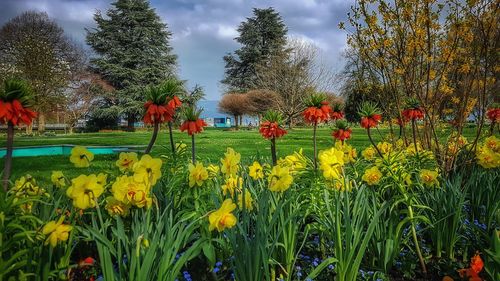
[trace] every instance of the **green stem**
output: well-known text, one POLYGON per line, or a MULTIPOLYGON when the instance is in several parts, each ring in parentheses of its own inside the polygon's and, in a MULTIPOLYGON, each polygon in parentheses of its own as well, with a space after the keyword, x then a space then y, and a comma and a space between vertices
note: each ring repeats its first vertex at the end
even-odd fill
POLYGON ((412 119, 412 127, 413 141, 415 149, 415 152, 418 157, 418 150, 416 138, 416 126, 415 121, 416 120, 412 119))
POLYGON ((154 127, 153 134, 149 143, 145 151, 145 154, 149 154, 156 140, 158 134, 159 128, 159 123, 157 122, 155 122, 154 127))
POLYGON ((276 146, 276 142, 274 136, 271 140, 271 147, 272 161, 274 167, 277 163, 276 146))
POLYGON ((6 149, 6 153, 4 165, 3 178, 3 187, 5 192, 7 192, 8 188, 12 165, 13 144, 14 132, 14 126, 10 121, 7 126, 7 136, 6 149))
POLYGON ((196 160, 195 153, 195 138, 194 134, 191 135, 192 139, 192 163, 195 164, 195 158, 196 160))
POLYGON ((422 270, 424 274, 427 274, 427 271, 424 259, 423 258, 420 248, 416 233, 415 224, 413 220, 414 216, 413 214, 413 210, 410 204, 409 203, 407 207, 408 209, 408 213, 411 221, 411 225, 412 237, 414 241, 415 247, 415 249, 417 253, 422 270))
POLYGON ((172 123, 170 120, 168 123, 169 135, 171 147, 172 153, 175 158, 176 151, 175 148, 175 144, 173 138, 173 134, 172 123))
POLYGON ((370 128, 367 128, 367 133, 370 141, 373 146, 376 150, 380 157, 383 159, 383 156, 381 152, 378 148, 373 140, 371 135, 370 128))
POLYGON ((313 133, 313 149, 314 157, 313 155, 314 168, 315 172, 317 169, 317 151, 316 136, 317 126, 317 122, 314 122, 313 133))

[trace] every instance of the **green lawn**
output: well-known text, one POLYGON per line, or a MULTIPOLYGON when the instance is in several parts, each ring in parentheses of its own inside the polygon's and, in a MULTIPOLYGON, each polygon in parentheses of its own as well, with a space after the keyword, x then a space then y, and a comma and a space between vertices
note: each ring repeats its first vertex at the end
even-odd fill
MULTIPOLYGON (((257 130, 224 131, 217 129, 208 129, 201 134, 196 135, 197 155, 200 159, 214 162, 221 158, 227 147, 231 147, 242 154, 242 160, 255 156, 270 157, 270 142, 261 137, 257 130)), ((66 156, 22 157, 14 158, 13 164, 12 179, 28 173, 38 179, 50 177, 51 170, 62 170, 70 177, 82 173, 88 173, 114 169, 114 161, 118 155, 96 155, 90 169, 74 169, 66 156)), ((152 132, 140 131, 142 132, 86 133, 67 135, 36 137, 16 137, 14 146, 28 146, 58 144, 70 144, 87 146, 96 145, 147 145, 152 132)), ((305 154, 312 155, 312 128, 297 128, 292 130, 283 138, 277 142, 278 157, 286 155, 303 148, 305 154)), ((156 156, 168 153, 169 149, 167 130, 162 130, 151 153, 156 156)), ((365 131, 361 128, 354 128, 352 138, 349 143, 360 150, 367 146, 369 142, 365 131)), ((318 149, 321 150, 332 146, 334 142, 330 135, 331 129, 321 127, 318 131, 318 149)), ((177 142, 182 141, 190 146, 191 141, 187 134, 176 131, 173 138, 177 142)), ((388 134, 388 129, 381 129, 380 134, 375 131, 374 136, 375 141, 381 140, 381 135, 388 134)), ((468 129, 463 133, 468 137, 473 136, 473 129, 468 129)), ((0 146, 5 146, 5 140, 3 137, 0 141, 0 146)), ((447 136, 446 132, 441 132, 442 136, 447 136)), ((0 166, 3 170, 3 161, 0 166)))

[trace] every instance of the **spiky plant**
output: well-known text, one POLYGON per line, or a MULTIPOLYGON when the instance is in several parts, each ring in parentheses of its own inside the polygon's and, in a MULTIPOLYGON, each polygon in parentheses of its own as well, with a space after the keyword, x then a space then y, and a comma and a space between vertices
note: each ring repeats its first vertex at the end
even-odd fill
POLYGON ((195 139, 194 135, 203 131, 203 127, 207 125, 200 117, 202 110, 195 107, 194 105, 190 107, 186 107, 183 112, 184 121, 180 128, 181 132, 187 131, 188 135, 190 135, 192 139, 192 159, 193 165, 195 162, 195 139))
POLYGON ((381 120, 381 112, 377 105, 373 103, 369 102, 363 102, 358 111, 359 116, 362 118, 360 123, 362 127, 366 129, 370 141, 376 150, 380 157, 383 157, 382 154, 376 145, 372 138, 370 130, 371 128, 376 127, 381 120))
POLYGON ((3 184, 4 190, 8 190, 8 183, 10 176, 12 165, 13 139, 14 137, 14 126, 21 125, 19 124, 31 125, 32 121, 36 116, 36 113, 29 109, 32 105, 32 92, 30 87, 26 81, 12 78, 5 80, 3 89, 0 92, 0 123, 4 123, 7 124, 7 138, 6 149, 7 147, 3 175, 3 184))
MULTIPOLYGON (((175 115, 175 109, 180 108, 181 103, 178 97, 184 95, 185 91, 184 84, 183 82, 173 78, 165 81, 160 85, 160 89, 162 93, 164 93, 169 106, 173 107, 175 115)), ((167 121, 169 132, 169 137, 172 153, 175 156, 175 145, 173 137, 172 120, 167 121)))
POLYGON ((279 112, 272 110, 268 110, 265 114, 263 121, 260 126, 259 131, 263 137, 271 141, 271 150, 272 162, 275 166, 277 162, 276 147, 276 138, 282 137, 288 132, 281 127, 282 121, 282 116, 279 112))

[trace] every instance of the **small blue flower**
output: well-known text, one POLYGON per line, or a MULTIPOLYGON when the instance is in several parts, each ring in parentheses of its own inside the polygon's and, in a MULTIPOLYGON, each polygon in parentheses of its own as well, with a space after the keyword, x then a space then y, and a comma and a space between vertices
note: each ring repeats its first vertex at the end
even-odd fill
POLYGON ((217 267, 221 267, 223 263, 219 261, 217 262, 216 262, 215 266, 217 267))

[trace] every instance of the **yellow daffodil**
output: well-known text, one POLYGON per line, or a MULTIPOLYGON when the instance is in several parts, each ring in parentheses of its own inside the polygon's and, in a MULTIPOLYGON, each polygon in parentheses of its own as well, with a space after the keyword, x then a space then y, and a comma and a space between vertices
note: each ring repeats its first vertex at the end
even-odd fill
POLYGON ((55 247, 59 243, 57 242, 62 242, 67 240, 69 236, 69 232, 73 229, 71 225, 63 224, 63 222, 65 218, 63 215, 62 217, 60 217, 58 221, 51 221, 49 222, 43 227, 42 232, 45 236, 48 236, 46 240, 45 241, 44 245, 48 245, 50 243, 51 247, 55 247))
POLYGON ((367 169, 362 177, 362 180, 366 182, 369 185, 377 185, 381 179, 382 178, 382 174, 376 165, 374 167, 367 169))
POLYGON ((362 154, 363 158, 367 160, 371 160, 373 159, 377 156, 377 152, 375 148, 373 146, 369 146, 363 150, 361 154, 362 154))
POLYGON ((219 174, 220 168, 219 166, 213 164, 209 164, 207 168, 207 170, 209 175, 209 179, 211 179, 215 177, 219 174))
POLYGON ((318 156, 320 164, 320 168, 323 172, 323 176, 328 180, 331 180, 340 178, 342 173, 342 168, 344 165, 344 152, 335 148, 332 148, 327 150, 321 151, 318 156))
POLYGON ((72 185, 68 188, 66 192, 67 196, 73 200, 73 205, 78 208, 83 209, 91 208, 95 207, 97 203, 97 199, 104 191, 104 187, 98 183, 98 177, 94 174, 89 175, 81 175, 74 179, 72 179, 72 185))
POLYGON ((222 185, 223 196, 224 195, 225 195, 229 192, 232 198, 234 195, 235 190, 241 190, 242 184, 243 184, 243 180, 241 177, 232 175, 227 178, 226 179, 224 185, 222 185))
POLYGON ((153 158, 147 154, 142 156, 139 162, 135 163, 133 167, 134 177, 135 181, 139 182, 143 182, 148 185, 155 185, 157 181, 162 175, 161 170, 162 163, 161 159, 157 158, 153 158))
POLYGON ((387 142, 379 142, 377 145, 377 147, 382 154, 386 154, 392 151, 392 144, 387 142))
POLYGON ((138 162, 138 157, 137 153, 133 152, 121 152, 119 155, 119 159, 118 159, 115 164, 119 168, 120 172, 123 172, 132 171, 133 167, 134 164, 138 162))
POLYGON ((236 175, 239 169, 238 165, 240 161, 241 157, 240 153, 235 152, 232 148, 227 148, 227 150, 223 159, 221 159, 221 172, 227 176, 232 175, 236 175))
POLYGON ((152 203, 152 200, 150 196, 150 190, 148 186, 142 181, 136 181, 134 176, 128 176, 124 175, 117 178, 113 184, 111 190, 114 197, 118 200, 124 203, 136 206, 140 208, 145 206, 150 207, 152 203))
POLYGON ((253 200, 251 195, 250 192, 244 192, 244 201, 245 203, 243 204, 243 192, 239 194, 238 195, 238 205, 240 209, 243 209, 243 205, 248 212, 253 210, 253 200))
POLYGON ((261 179, 264 178, 263 167, 256 161, 255 160, 251 166, 249 166, 249 175, 255 180, 261 179))
POLYGON ((232 199, 226 199, 218 210, 212 212, 209 216, 209 230, 211 231, 215 229, 220 232, 227 228, 231 228, 235 226, 237 222, 237 218, 231 213, 236 209, 237 205, 233 203, 232 199))
POLYGON ((291 174, 293 175, 306 169, 307 165, 307 158, 304 156, 302 148, 297 152, 296 150, 293 154, 289 155, 288 155, 284 158, 279 159, 277 164, 284 167, 288 167, 291 174))
POLYGON ((342 143, 341 141, 336 141, 335 146, 336 149, 344 152, 344 162, 347 163, 355 162, 357 155, 356 149, 346 143, 342 143))
POLYGON ((79 168, 88 167, 90 166, 90 162, 94 159, 94 154, 92 153, 84 147, 82 146, 76 146, 72 148, 70 158, 70 162, 74 164, 74 166, 79 168))
POLYGON ((191 164, 191 162, 188 166, 189 174, 188 180, 189 178, 189 187, 192 187, 196 185, 200 187, 202 186, 204 182, 208 179, 208 172, 206 168, 204 167, 202 163, 197 162, 196 165, 191 164))
POLYGON ((106 203, 105 207, 108 212, 110 216, 116 216, 114 215, 124 216, 124 217, 128 215, 130 206, 126 204, 112 196, 110 196, 106 198, 106 203))
POLYGON ((12 193, 13 191, 16 196, 17 197, 36 196, 45 194, 45 190, 37 185, 35 178, 34 178, 30 175, 25 175, 27 176, 22 176, 22 177, 15 181, 15 184, 11 191, 12 193))
POLYGON ((438 175, 439 175, 437 171, 433 171, 425 169, 422 169, 420 172, 420 179, 424 184, 425 185, 429 187, 438 186, 439 186, 438 175))
POLYGON ((283 192, 290 188, 291 185, 293 181, 293 178, 288 167, 283 167, 278 165, 273 167, 269 176, 269 190, 273 191, 274 192, 283 192))
POLYGON ((489 149, 487 145, 482 145, 484 146, 480 147, 476 153, 476 156, 478 164, 487 169, 493 168, 500 167, 500 153, 497 153, 490 149, 489 149))
POLYGON ((62 172, 63 171, 52 171, 51 177, 51 181, 55 187, 65 187, 66 185, 66 183, 64 175, 62 172))
POLYGON ((107 177, 108 175, 104 173, 99 173, 97 176, 97 183, 103 186, 105 186, 107 183, 107 177))
POLYGON ((483 145, 492 151, 498 153, 500 153, 500 140, 494 136, 489 136, 491 137, 486 138, 483 145))

